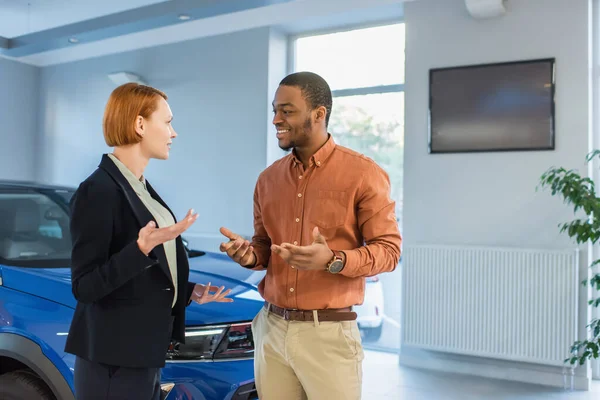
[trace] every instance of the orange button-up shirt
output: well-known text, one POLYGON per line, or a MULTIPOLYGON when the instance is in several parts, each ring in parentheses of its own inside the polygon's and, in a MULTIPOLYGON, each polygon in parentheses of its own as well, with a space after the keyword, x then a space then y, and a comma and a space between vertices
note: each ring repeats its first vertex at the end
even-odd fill
POLYGON ((394 270, 400 259, 401 238, 395 214, 395 203, 390 197, 390 184, 388 175, 372 160, 347 148, 337 145, 331 135, 325 145, 315 153, 307 170, 293 152, 277 161, 260 174, 257 182, 254 195, 254 224, 255 232, 252 242, 257 260, 255 269, 266 269, 267 273, 259 285, 259 291, 265 300, 279 307, 306 310, 347 307, 362 304, 364 299, 365 277, 394 270), (302 246, 313 243, 313 230, 316 225, 332 250, 344 251, 346 258, 345 266, 340 274, 332 274, 325 270, 301 271, 288 264, 270 249, 271 244, 291 243, 302 246))

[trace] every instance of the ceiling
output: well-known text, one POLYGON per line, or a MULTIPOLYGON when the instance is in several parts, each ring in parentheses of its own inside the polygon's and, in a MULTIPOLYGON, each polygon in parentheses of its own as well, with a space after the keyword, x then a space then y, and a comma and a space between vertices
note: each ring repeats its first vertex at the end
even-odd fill
POLYGON ((265 26, 273 26, 282 31, 289 34, 355 24, 364 24, 402 19, 402 0, 100 0, 0 0, 0 56, 39 66, 50 65, 208 36, 265 26))
POLYGON ((12 38, 87 20, 158 3, 164 2, 164 0, 104 0, 100 1, 80 0, 0 0, 0 36, 7 38, 12 38))

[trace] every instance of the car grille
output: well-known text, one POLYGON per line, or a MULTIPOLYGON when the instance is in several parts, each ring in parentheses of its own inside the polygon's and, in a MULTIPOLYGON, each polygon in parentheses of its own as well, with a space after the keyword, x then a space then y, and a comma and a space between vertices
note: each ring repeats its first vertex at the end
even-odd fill
POLYGON ((243 385, 236 391, 232 397, 232 400, 254 400, 258 399, 258 395, 255 384, 254 382, 247 384, 243 385))

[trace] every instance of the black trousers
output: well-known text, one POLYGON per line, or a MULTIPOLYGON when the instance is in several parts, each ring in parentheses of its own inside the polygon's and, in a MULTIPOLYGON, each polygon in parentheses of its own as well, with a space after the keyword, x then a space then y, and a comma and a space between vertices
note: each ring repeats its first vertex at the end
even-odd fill
POLYGON ((113 366, 89 361, 76 356, 74 371, 75 399, 80 400, 160 400, 160 368, 129 368, 113 366))

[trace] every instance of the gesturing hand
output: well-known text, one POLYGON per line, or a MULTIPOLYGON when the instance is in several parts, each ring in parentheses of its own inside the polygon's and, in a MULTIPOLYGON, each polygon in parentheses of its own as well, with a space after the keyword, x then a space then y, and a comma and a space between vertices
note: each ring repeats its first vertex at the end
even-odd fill
POLYGON ((211 286, 210 281, 207 285, 197 284, 195 286, 191 296, 191 300, 199 304, 203 304, 211 302, 225 302, 229 303, 235 301, 231 298, 225 297, 232 291, 229 289, 223 293, 224 286, 219 287, 211 286), (216 292, 213 294, 209 293, 212 291, 216 292))
POLYGON ((328 264, 332 259, 334 254, 329 248, 325 239, 320 233, 318 227, 313 228, 313 243, 306 246, 298 246, 288 243, 283 243, 280 245, 272 245, 271 250, 283 258, 289 265, 301 270, 325 270, 328 264))
POLYGON ((256 258, 253 247, 251 246, 249 241, 238 235, 226 228, 222 227, 219 232, 230 240, 226 243, 221 243, 220 248, 219 246, 221 252, 225 252, 230 258, 242 266, 250 266, 256 264, 256 258))
POLYGON ((183 219, 171 226, 163 228, 156 228, 155 222, 151 221, 139 231, 137 242, 140 249, 146 256, 157 246, 177 237, 187 230, 198 218, 198 214, 191 208, 183 219))

